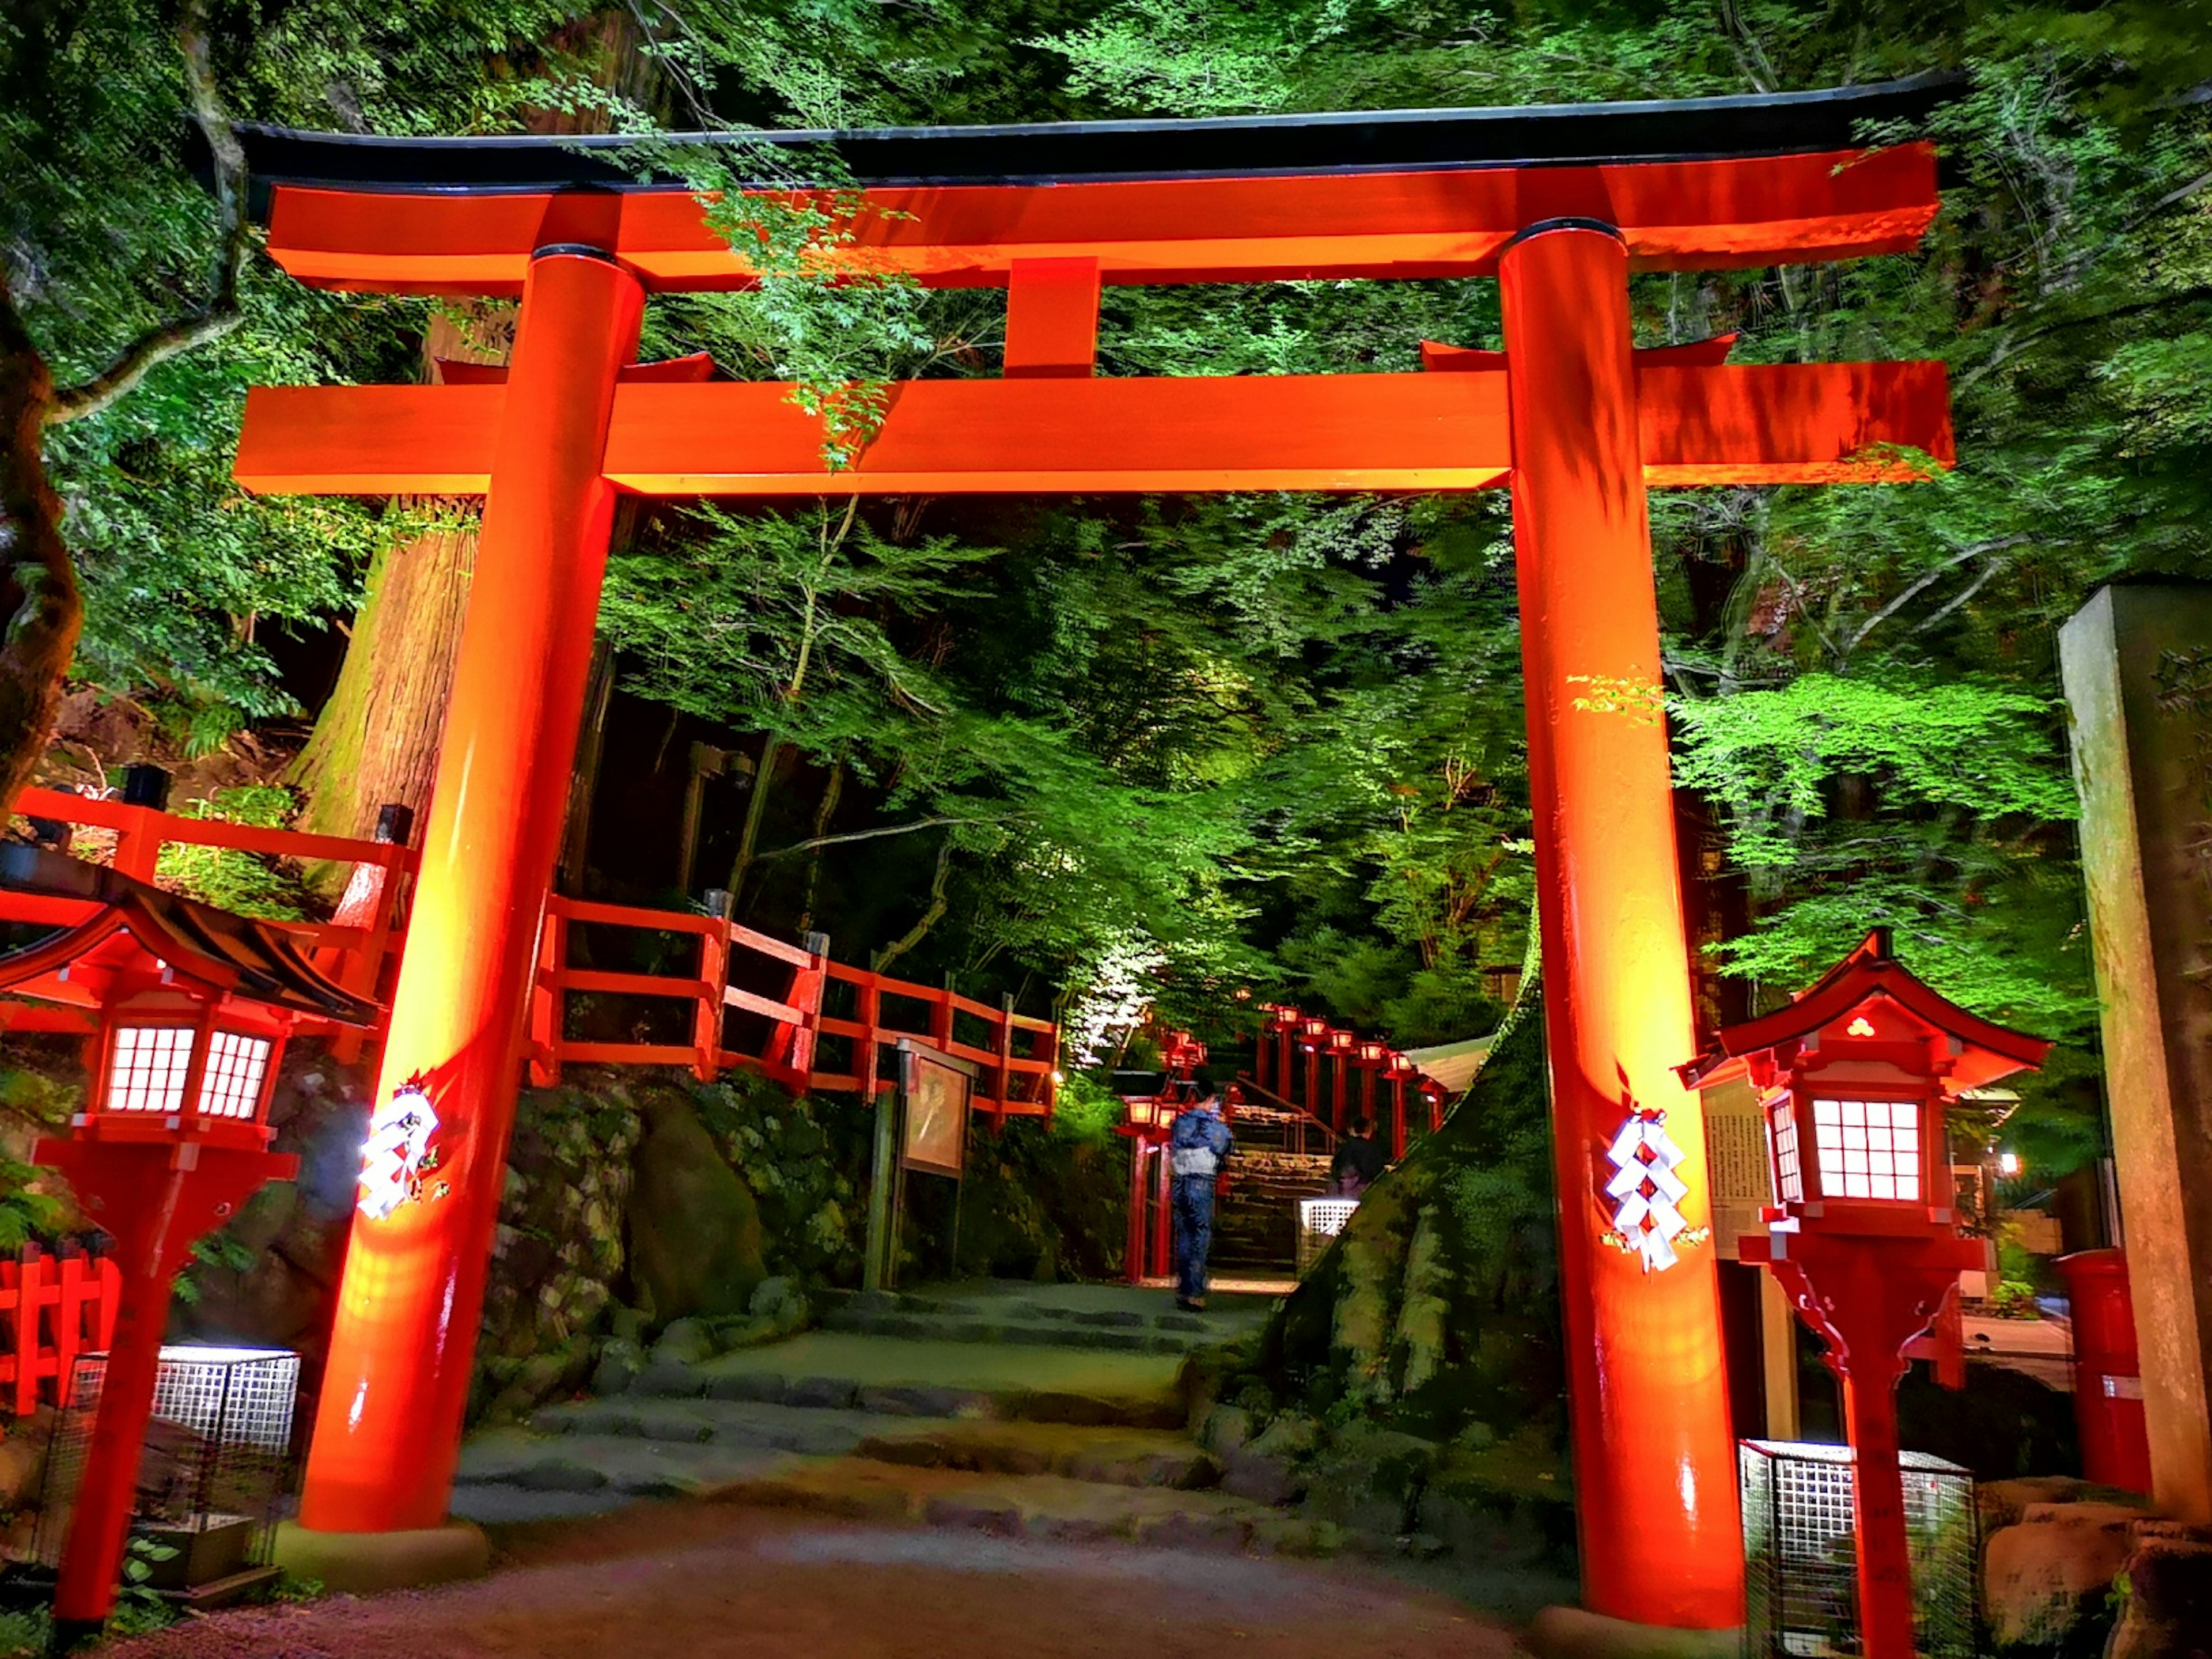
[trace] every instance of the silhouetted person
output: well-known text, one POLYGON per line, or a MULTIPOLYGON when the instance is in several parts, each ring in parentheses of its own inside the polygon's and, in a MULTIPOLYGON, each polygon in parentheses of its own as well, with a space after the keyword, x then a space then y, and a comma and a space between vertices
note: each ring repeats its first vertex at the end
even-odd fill
POLYGON ((1353 1119, 1338 1145, 1329 1170, 1329 1191, 1335 1195, 1359 1199, 1388 1167, 1388 1156, 1372 1136, 1372 1124, 1364 1117, 1353 1119))
POLYGON ((1174 1249, 1178 1307, 1203 1310, 1216 1189, 1223 1165, 1233 1146, 1233 1136, 1220 1113, 1219 1097, 1196 1083, 1185 1085, 1186 1103, 1171 1124, 1170 1141, 1174 1249))

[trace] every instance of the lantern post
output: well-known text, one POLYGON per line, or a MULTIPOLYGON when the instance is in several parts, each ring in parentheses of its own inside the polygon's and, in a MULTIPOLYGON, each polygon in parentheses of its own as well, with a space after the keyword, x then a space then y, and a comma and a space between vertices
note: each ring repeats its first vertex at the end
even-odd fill
POLYGON ((64 1174, 88 1215, 112 1237, 120 1282, 116 1318, 77 1493, 64 1534, 53 1619, 64 1638, 96 1632, 113 1608, 175 1277, 195 1244, 268 1181, 290 1179, 298 1158, 270 1152, 267 1115, 284 1047, 300 1017, 355 1029, 374 1023, 376 1006, 323 978, 280 931, 57 854, 21 846, 0 849, 0 884, 46 897, 88 901, 96 907, 84 921, 0 959, 0 991, 78 1006, 94 1018, 87 1102, 67 1137, 40 1139, 33 1159, 64 1174))
POLYGON ((1855 1460, 1853 1492, 1861 1650, 1865 1659, 1914 1659, 1914 1609, 1894 1392, 1909 1363, 1904 1352, 1956 1297, 1960 1272, 1989 1266, 1990 1242, 1960 1235, 1952 1202, 1946 1106, 1960 1092, 2040 1064, 2051 1043, 1982 1020, 1941 997, 1893 959, 1887 930, 1877 930, 1824 979, 1774 1014, 1717 1032, 1705 1054, 1678 1069, 1686 1087, 1699 1088, 1744 1076, 1759 1092, 1765 1114, 1775 1204, 1765 1211, 1769 1233, 1741 1240, 1742 1260, 1766 1265, 1803 1321, 1822 1338, 1844 1388, 1845 1423, 1855 1460))

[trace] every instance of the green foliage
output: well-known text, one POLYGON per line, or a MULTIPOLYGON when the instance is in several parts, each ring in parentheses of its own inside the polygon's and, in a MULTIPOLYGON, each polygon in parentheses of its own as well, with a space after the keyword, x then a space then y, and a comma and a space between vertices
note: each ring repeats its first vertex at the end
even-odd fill
MULTIPOLYGON (((1641 344, 1740 331, 1739 362, 1939 358, 1950 375, 1960 464, 1925 484, 1662 492, 1651 503, 1677 775, 1710 818, 1713 907, 1728 922, 1709 964, 1773 1002, 1884 922, 1914 968, 1966 1005, 2061 1041, 2013 1127, 2051 1176, 2098 1152, 2092 1000, 2057 692, 2055 629, 2102 580, 2211 574, 2212 471, 2199 367, 2212 347, 2212 57, 2193 11, 2162 0, 1936 8, 1686 0, 1465 9, 1417 0, 952 0, 924 7, 708 0, 585 28, 545 0, 450 0, 428 12, 308 0, 273 13, 218 5, 217 73, 242 114, 377 132, 495 131, 552 119, 637 132, 1562 102, 1826 86, 1949 65, 1967 84, 1928 125, 1944 152, 1945 209, 1923 248, 1830 266, 1638 275, 1631 293, 1641 344)), ((1482 976, 1522 957, 1533 889, 1512 555, 1499 496, 1377 501, 1262 494, 1235 498, 895 503, 657 514, 611 573, 604 619, 629 685, 762 751, 744 823, 706 826, 757 926, 817 926, 895 956, 902 973, 1058 1002, 1085 1054, 1107 1058, 1152 1014, 1231 1041, 1249 1028, 1240 990, 1288 995, 1407 1042, 1469 1036, 1500 1017, 1482 976)), ((319 626, 351 606, 366 557, 399 527, 353 505, 248 501, 224 477, 245 384, 413 376, 423 303, 311 293, 255 264, 235 334, 165 365, 115 409, 52 434, 90 608, 80 674, 160 708, 189 749, 284 708, 260 629, 319 626)), ((104 0, 0 24, 0 242, 27 314, 65 380, 203 291, 215 221, 167 137, 184 118, 166 8, 104 0)), ((823 154, 663 142, 638 161, 713 198, 714 223, 766 272, 750 292, 657 298, 646 354, 708 349, 728 373, 795 380, 839 461, 866 441, 890 380, 994 373, 1005 312, 994 291, 925 292, 865 258, 878 235, 823 154), (746 180, 819 189, 740 200, 746 180)), ((1411 371, 1421 340, 1496 343, 1493 283, 1425 281, 1111 286, 1101 307, 1101 372, 1221 375, 1411 371)), ((1592 683, 1584 700, 1649 714, 1653 688, 1592 683)))
MULTIPOLYGON (((296 877, 263 855, 233 849, 173 842, 161 848, 156 867, 156 879, 173 890, 239 914, 270 920, 301 920, 307 915, 308 896, 296 877)), ((283 828, 296 807, 292 791, 281 786, 255 785, 216 789, 208 799, 185 802, 178 810, 179 817, 262 828, 283 828)))
MULTIPOLYGON (((33 1189, 33 1183, 51 1177, 49 1171, 0 1150, 0 1254, 11 1255, 27 1242, 54 1243, 72 1217, 72 1205, 63 1196, 33 1189)), ((56 1131, 66 1125, 83 1098, 82 1083, 62 1080, 32 1064, 0 1066, 0 1112, 15 1129, 32 1134, 56 1131)))
POLYGON ((0 1612, 0 1659, 45 1659, 51 1650, 52 1625, 51 1613, 45 1607, 29 1609, 0 1612))
POLYGON ((158 1543, 148 1536, 135 1534, 128 1539, 122 1569, 122 1580, 106 1628, 109 1634, 120 1637, 144 1634, 167 1627, 181 1618, 180 1611, 149 1583, 155 1565, 175 1559, 179 1552, 175 1547, 158 1543))
POLYGON ((185 1307, 197 1306, 203 1293, 195 1271, 204 1266, 241 1275, 252 1270, 259 1261, 259 1253, 232 1236, 228 1230, 220 1229, 195 1241, 189 1261, 178 1273, 173 1286, 174 1299, 185 1307))
POLYGON ((1056 1137, 1073 1143, 1104 1146, 1111 1144, 1115 1127, 1124 1120, 1124 1103, 1103 1083, 1086 1073, 1079 1072, 1066 1074, 1057 1088, 1053 1127, 1056 1137))

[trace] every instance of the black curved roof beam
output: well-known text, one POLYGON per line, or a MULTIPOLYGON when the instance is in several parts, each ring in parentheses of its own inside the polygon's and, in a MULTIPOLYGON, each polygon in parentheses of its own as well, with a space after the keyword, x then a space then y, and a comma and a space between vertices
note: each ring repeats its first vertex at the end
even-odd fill
POLYGON ((261 211, 270 185, 467 194, 666 186, 642 164, 655 148, 690 144, 787 159, 745 181, 769 187, 807 183, 884 186, 1016 185, 1587 165, 1594 163, 1747 158, 1857 148, 1869 123, 1917 123, 1964 88, 1957 74, 1932 72, 1882 83, 1806 92, 1620 103, 973 126, 567 137, 381 137, 246 125, 240 128, 261 211), (825 149, 846 169, 842 179, 821 163, 825 149))

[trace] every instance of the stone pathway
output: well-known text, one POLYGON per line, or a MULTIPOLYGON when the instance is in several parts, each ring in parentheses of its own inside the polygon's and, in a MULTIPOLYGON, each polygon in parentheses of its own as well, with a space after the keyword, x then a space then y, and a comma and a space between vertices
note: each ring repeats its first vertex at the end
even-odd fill
POLYGON ((744 1504, 1054 1539, 1194 1543, 1310 1554, 1331 1553, 1346 1540, 1338 1528, 1215 1490, 1220 1468, 1187 1433, 1186 1359, 1195 1348, 1258 1326, 1268 1312, 1266 1297, 1227 1298, 1203 1316, 1178 1312, 1158 1293, 1112 1286, 966 1285, 902 1296, 853 1296, 829 1311, 821 1331, 696 1362, 652 1361, 623 1395, 544 1407, 524 1426, 477 1434, 463 1449, 454 1514, 486 1523, 593 1515, 643 1498, 696 1496, 744 1504))

